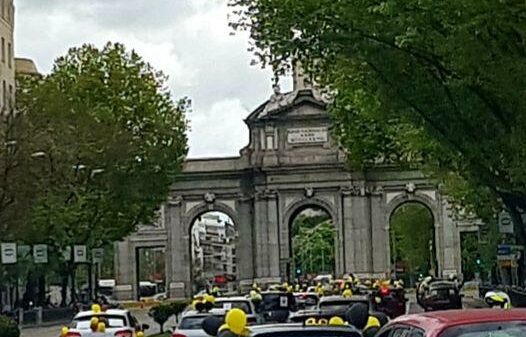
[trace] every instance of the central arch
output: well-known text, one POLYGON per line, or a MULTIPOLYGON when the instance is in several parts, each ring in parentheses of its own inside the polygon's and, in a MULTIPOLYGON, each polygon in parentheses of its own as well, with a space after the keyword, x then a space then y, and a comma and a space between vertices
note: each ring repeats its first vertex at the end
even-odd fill
MULTIPOLYGON (((193 294, 209 285, 214 286, 213 282, 207 283, 197 282, 197 275, 195 269, 196 265, 195 256, 195 226, 204 219, 211 220, 209 216, 217 217, 218 222, 224 223, 225 227, 233 226, 233 233, 228 234, 229 230, 225 228, 226 237, 220 238, 222 234, 218 234, 218 239, 226 239, 222 244, 222 254, 225 249, 229 250, 233 258, 232 262, 234 266, 224 271, 224 276, 233 275, 236 280, 227 280, 229 288, 225 290, 237 290, 237 278, 238 270, 236 267, 236 251, 239 223, 238 218, 234 210, 225 204, 218 202, 212 203, 204 203, 194 207, 186 214, 185 231, 187 234, 188 261, 190 262, 187 267, 189 276, 187 289, 189 289, 193 294), (228 240, 233 240, 229 245, 228 240), (234 289, 229 289, 231 285, 234 289)), ((207 265, 202 266, 205 275, 207 271, 207 265)), ((205 276, 204 275, 200 281, 207 280, 205 276)))
POLYGON ((283 225, 287 230, 288 237, 284 238, 288 248, 288 256, 286 257, 288 261, 286 273, 285 277, 290 280, 297 278, 301 278, 305 277, 307 268, 298 264, 294 252, 294 238, 293 225, 295 220, 306 211, 310 210, 314 212, 310 217, 315 217, 321 214, 326 214, 328 220, 333 230, 332 238, 333 240, 331 256, 327 257, 327 261, 331 265, 326 271, 332 274, 339 274, 340 270, 338 269, 340 256, 338 244, 339 240, 338 221, 337 214, 333 205, 319 198, 308 198, 294 203, 288 207, 283 216, 283 225))

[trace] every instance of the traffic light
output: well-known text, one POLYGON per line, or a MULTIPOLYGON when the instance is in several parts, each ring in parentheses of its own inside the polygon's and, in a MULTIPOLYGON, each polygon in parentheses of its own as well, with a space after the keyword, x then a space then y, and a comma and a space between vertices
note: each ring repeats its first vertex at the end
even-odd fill
POLYGON ((480 266, 482 264, 482 260, 480 254, 477 253, 476 257, 476 261, 475 259, 477 266, 480 266))
POLYGON ((296 268, 296 275, 301 275, 302 271, 301 268, 297 267, 299 268, 296 268))

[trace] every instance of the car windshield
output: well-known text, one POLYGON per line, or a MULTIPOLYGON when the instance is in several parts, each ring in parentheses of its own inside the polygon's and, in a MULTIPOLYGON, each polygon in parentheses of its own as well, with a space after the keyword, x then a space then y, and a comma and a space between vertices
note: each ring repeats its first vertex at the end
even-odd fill
POLYGON ((125 327, 126 325, 125 316, 115 315, 89 315, 75 318, 71 324, 71 328, 83 330, 91 329, 90 324, 91 326, 91 319, 96 316, 99 320, 99 322, 104 322, 107 328, 114 328, 125 327))
POLYGON ((321 302, 318 307, 328 310, 344 310, 346 309, 355 302, 349 301, 329 301, 325 302, 321 302))
MULTIPOLYGON (((181 321, 178 328, 180 330, 198 330, 202 329, 202 323, 205 318, 210 317, 208 316, 191 316, 189 317, 184 317, 181 321)), ((220 316, 214 315, 217 317, 222 319, 225 316, 220 316)))
POLYGON ((526 320, 521 322, 507 322, 495 323, 473 324, 449 328, 439 337, 519 337, 526 336, 526 320))
POLYGON ((216 301, 214 305, 214 308, 218 308, 228 310, 236 308, 239 309, 243 310, 246 314, 253 314, 250 305, 248 301, 216 301))

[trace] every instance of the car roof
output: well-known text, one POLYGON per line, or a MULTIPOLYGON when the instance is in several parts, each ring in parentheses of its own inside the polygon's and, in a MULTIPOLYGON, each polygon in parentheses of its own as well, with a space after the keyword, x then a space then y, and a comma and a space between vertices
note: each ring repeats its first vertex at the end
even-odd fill
POLYGON ((98 312, 90 311, 92 310, 79 312, 75 317, 76 318, 89 316, 98 315, 127 315, 128 311, 129 310, 117 309, 109 309, 107 310, 98 312))
POLYGON ((226 310, 217 308, 215 308, 205 312, 200 312, 196 310, 191 310, 187 311, 182 314, 182 318, 191 317, 204 317, 212 315, 224 315, 226 314, 226 310))
POLYGON ((241 296, 235 296, 231 297, 219 297, 215 298, 215 301, 218 302, 238 301, 250 302, 250 301, 247 297, 241 296))
POLYGON ((325 296, 320 298, 320 304, 324 302, 339 302, 337 301, 344 302, 348 302, 366 300, 368 299, 368 297, 364 295, 354 295, 350 297, 344 298, 346 297, 339 296, 333 295, 335 296, 325 296))
POLYGON ((498 309, 491 309, 472 309, 437 311, 401 316, 389 322, 388 326, 399 324, 409 325, 420 328, 428 332, 436 332, 441 331, 448 327, 483 322, 489 323, 493 322, 512 321, 526 321, 526 309, 512 309, 508 310, 498 309))
POLYGON ((267 334, 268 333, 288 331, 317 331, 321 330, 342 331, 346 331, 357 332, 356 328, 349 326, 333 326, 323 325, 325 326, 306 325, 299 323, 285 323, 281 324, 272 324, 256 325, 250 327, 251 335, 255 335, 263 333, 267 334))

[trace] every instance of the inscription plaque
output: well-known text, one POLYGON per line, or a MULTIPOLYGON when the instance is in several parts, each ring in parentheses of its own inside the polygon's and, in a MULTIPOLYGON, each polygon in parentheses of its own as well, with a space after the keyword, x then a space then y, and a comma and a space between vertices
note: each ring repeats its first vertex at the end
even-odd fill
POLYGON ((288 143, 293 144, 323 143, 327 142, 328 138, 328 131, 326 127, 313 127, 311 128, 292 128, 288 130, 287 139, 288 143))

